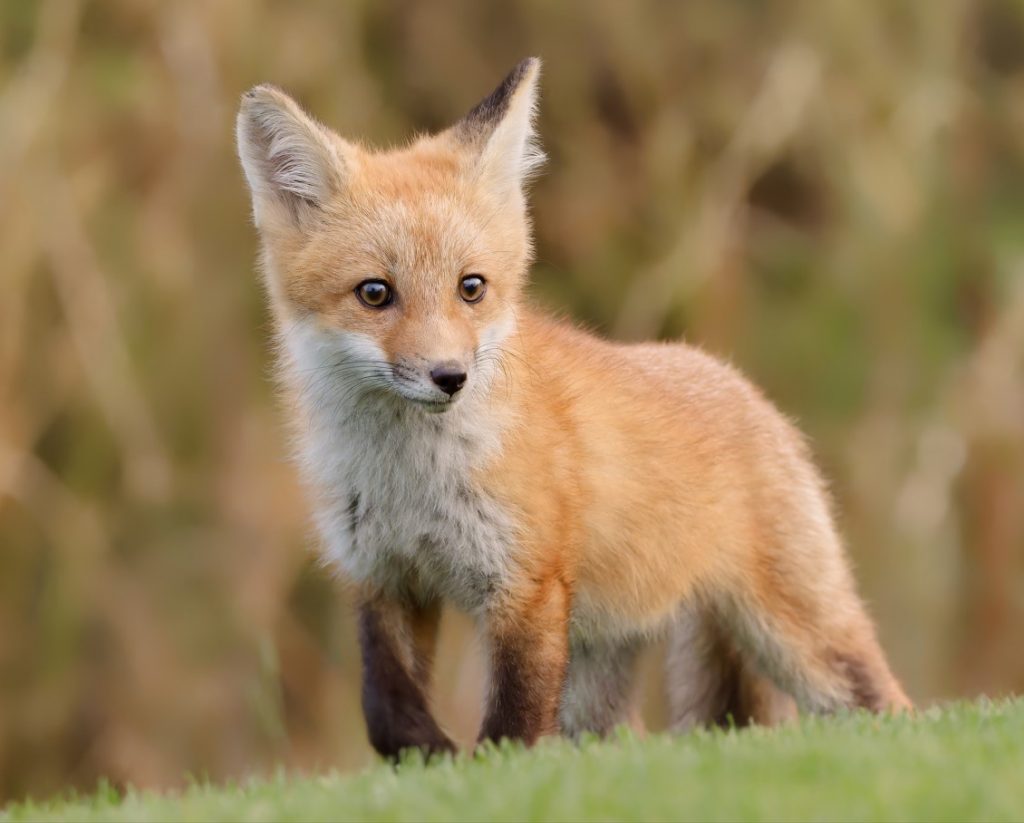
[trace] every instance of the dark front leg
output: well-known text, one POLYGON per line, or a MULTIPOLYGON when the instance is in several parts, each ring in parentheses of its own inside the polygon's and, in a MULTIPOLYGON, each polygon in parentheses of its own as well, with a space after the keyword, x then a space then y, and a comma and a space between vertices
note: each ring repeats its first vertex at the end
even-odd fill
POLYGON ((359 611, 359 640, 363 661, 362 705, 370 742, 380 755, 393 759, 404 749, 418 748, 428 754, 455 752, 455 745, 440 728, 430 712, 428 697, 430 667, 440 610, 436 606, 422 608, 379 597, 365 601, 359 611))
POLYGON ((502 595, 489 611, 488 620, 491 660, 491 687, 487 709, 479 740, 498 741, 503 738, 522 741, 531 746, 541 735, 558 733, 558 711, 567 669, 568 648, 569 597, 566 586, 558 579, 544 582, 531 581, 530 585, 508 595, 502 595))

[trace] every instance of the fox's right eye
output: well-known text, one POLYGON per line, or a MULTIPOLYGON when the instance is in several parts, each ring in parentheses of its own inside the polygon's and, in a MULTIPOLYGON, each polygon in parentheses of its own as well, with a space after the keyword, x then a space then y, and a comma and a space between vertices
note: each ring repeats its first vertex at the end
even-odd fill
POLYGON ((360 301, 365 305, 372 308, 382 308, 390 304, 393 298, 393 293, 391 288, 386 282, 379 280, 365 280, 356 287, 355 292, 360 301))

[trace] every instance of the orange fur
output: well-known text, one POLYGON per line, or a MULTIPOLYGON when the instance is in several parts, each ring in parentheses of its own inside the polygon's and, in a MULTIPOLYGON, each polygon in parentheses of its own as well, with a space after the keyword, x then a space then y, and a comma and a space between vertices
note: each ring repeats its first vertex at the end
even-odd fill
POLYGON ((347 142, 310 120, 282 93, 262 86, 243 100, 238 141, 263 242, 266 280, 282 343, 282 367, 327 539, 348 528, 340 563, 379 597, 427 606, 447 597, 480 615, 492 640, 496 678, 483 736, 533 738, 554 729, 564 678, 573 721, 562 719, 567 732, 607 727, 626 711, 631 647, 665 629, 680 639, 671 673, 680 722, 714 722, 735 676, 751 717, 771 720, 791 713, 779 688, 813 711, 860 705, 876 710, 910 705, 885 662, 860 602, 829 512, 825 491, 800 433, 735 369, 685 344, 620 345, 602 340, 536 312, 522 297, 532 250, 523 183, 537 161, 531 127, 538 63, 528 60, 459 125, 394 152, 376 153, 347 142), (420 548, 376 563, 366 547, 415 536, 418 509, 453 535, 453 549, 425 527, 420 548), (615 660, 623 694, 600 694, 600 677, 574 675, 574 660, 615 660), (440 397, 427 375, 437 362, 466 368, 467 387, 450 398, 440 397), (378 310, 360 303, 354 291, 367 278, 388 283, 394 303, 378 310), (338 448, 383 490, 323 454, 333 428, 353 427, 338 448), (695 619, 726 641, 707 644, 710 656, 687 654, 695 619), (478 304, 459 299, 459 281, 469 273, 483 276, 487 291, 478 304), (340 391, 308 376, 336 356, 340 391), (448 486, 436 489, 422 464, 443 455, 448 486), (477 558, 457 537, 474 529, 484 543, 477 558), (420 455, 404 439, 428 434, 438 443, 420 455), (374 455, 385 448, 392 464, 375 468, 374 455))

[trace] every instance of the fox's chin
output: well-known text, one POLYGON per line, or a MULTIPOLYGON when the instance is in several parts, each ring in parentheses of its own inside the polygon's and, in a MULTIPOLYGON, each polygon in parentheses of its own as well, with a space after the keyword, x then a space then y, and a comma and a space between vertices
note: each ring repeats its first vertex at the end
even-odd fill
POLYGON ((454 408, 458 403, 458 396, 443 400, 412 396, 401 392, 396 392, 399 398, 410 405, 432 414, 443 414, 454 408))
POLYGON ((455 405, 455 401, 413 401, 416 405, 420 407, 430 414, 444 414, 451 410, 455 405))

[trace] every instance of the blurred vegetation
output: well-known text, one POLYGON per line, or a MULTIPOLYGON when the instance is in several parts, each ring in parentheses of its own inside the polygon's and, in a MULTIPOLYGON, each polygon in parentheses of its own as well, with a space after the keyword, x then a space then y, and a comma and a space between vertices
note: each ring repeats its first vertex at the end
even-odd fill
MULTIPOLYGON (((859 577, 896 668, 917 699, 1024 690, 1024 3, 1005 1, 653 2, 341 3, 6 0, 0 6, 0 799, 93 784, 99 775, 146 787, 179 785, 187 774, 222 779, 273 766, 350 768, 369 760, 358 704, 358 666, 346 593, 316 564, 307 514, 286 451, 269 373, 268 320, 253 268, 256 242, 233 146, 233 115, 240 92, 259 81, 275 81, 343 134, 383 145, 452 122, 527 53, 546 59, 540 126, 551 164, 533 192, 538 241, 537 300, 621 339, 683 336, 737 362, 808 431, 830 478, 859 577)), ((454 615, 446 622, 437 678, 439 711, 458 735, 471 737, 479 709, 481 668, 466 622, 454 615)))

